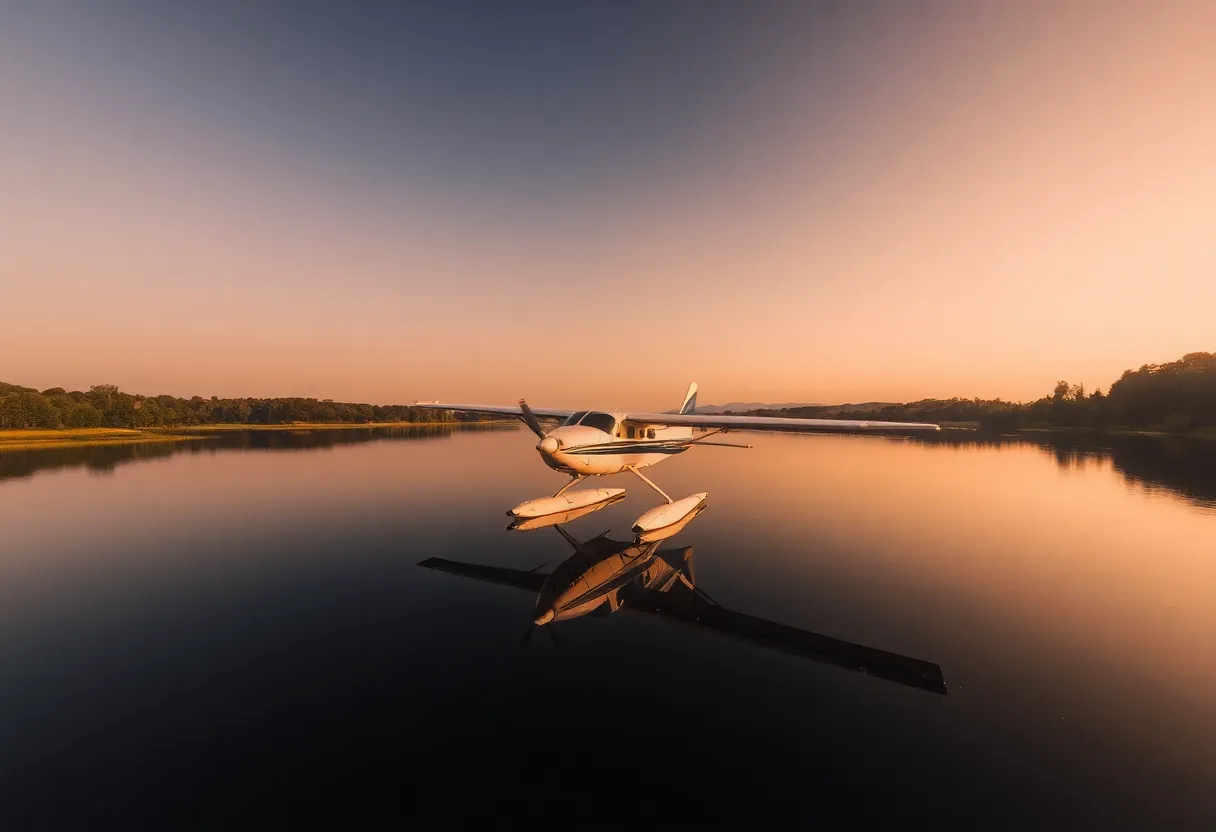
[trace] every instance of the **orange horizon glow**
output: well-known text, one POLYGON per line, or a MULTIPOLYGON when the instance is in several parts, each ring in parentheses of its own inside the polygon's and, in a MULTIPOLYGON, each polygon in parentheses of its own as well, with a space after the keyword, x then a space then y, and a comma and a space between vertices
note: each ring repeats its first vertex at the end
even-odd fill
MULTIPOLYGON (((673 408, 689 380, 700 383, 702 404, 742 401, 831 403, 961 397, 1029 401, 1048 394, 1058 379, 1105 389, 1125 370, 1216 348, 1216 7, 1204 3, 979 9, 960 6, 911 27, 868 23, 832 58, 794 50, 716 123, 674 124, 662 147, 677 163, 653 172, 624 163, 585 168, 576 186, 526 183, 540 195, 454 169, 380 178, 361 168, 354 137, 316 157, 262 137, 260 116, 217 105, 206 87, 156 79, 154 60, 66 47, 67 37, 13 25, 0 41, 0 177, 6 184, 0 202, 0 382, 76 389, 103 382, 145 395, 298 396, 388 404, 425 400, 633 408, 673 408), (705 146, 702 134, 719 127, 725 138, 705 146)), ((487 169, 508 168, 512 159, 490 158, 487 169)))

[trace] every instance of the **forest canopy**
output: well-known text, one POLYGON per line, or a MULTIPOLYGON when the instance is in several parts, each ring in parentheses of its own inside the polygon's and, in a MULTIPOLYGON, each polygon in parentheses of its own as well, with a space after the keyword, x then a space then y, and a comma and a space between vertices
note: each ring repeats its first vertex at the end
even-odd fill
POLYGON ((1083 385, 1060 380, 1048 395, 1029 403, 974 399, 928 399, 902 404, 875 403, 867 405, 810 406, 775 410, 751 411, 758 415, 778 415, 809 418, 837 418, 948 423, 973 423, 996 430, 1038 427, 1085 427, 1097 429, 1119 428, 1182 431, 1216 426, 1216 353, 1195 352, 1171 363, 1144 365, 1137 370, 1126 370, 1105 395, 1099 388, 1087 393, 1083 385))
POLYGON ((40 428, 44 429, 109 427, 124 428, 179 427, 213 424, 277 425, 301 422, 308 423, 432 422, 461 420, 449 411, 437 411, 402 405, 379 405, 347 403, 307 398, 205 398, 197 396, 187 399, 166 395, 145 396, 123 392, 111 384, 94 385, 87 391, 66 391, 60 387, 41 390, 0 382, 0 429, 40 428))
MULTIPOLYGON (((781 410, 751 411, 756 414, 816 418, 836 418, 976 424, 995 430, 1041 427, 1127 428, 1178 431, 1216 427, 1216 354, 1196 352, 1170 363, 1145 365, 1136 370, 1126 370, 1105 394, 1099 389, 1087 392, 1083 385, 1060 381, 1048 395, 1029 403, 960 398, 919 400, 915 402, 801 407, 781 410)), ((336 423, 478 421, 480 417, 402 405, 369 405, 303 398, 177 398, 169 395, 145 396, 123 392, 111 384, 94 385, 87 391, 68 391, 59 387, 40 390, 0 382, 0 429, 112 427, 135 428, 227 424, 273 425, 298 423, 336 423)))

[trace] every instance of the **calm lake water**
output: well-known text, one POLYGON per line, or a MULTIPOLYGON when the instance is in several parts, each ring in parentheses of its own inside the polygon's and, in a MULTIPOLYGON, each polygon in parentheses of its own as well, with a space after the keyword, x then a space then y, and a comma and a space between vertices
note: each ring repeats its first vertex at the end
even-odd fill
MULTIPOLYGON (((546 574, 575 551, 555 528, 509 532, 505 511, 522 500, 551 493, 564 480, 539 462, 531 433, 515 429, 239 433, 181 443, 0 453, 0 828, 222 828, 245 821, 331 818, 365 829, 373 818, 580 828, 712 822, 741 825, 782 816, 855 827, 925 821, 937 828, 1216 828, 1216 445, 1150 439, 976 441, 755 435, 753 450, 696 449, 647 471, 673 498, 708 490, 708 508, 663 547, 692 547, 696 586, 722 608, 939 665, 946 696, 634 609, 562 622, 527 639, 535 593, 417 566, 427 557, 546 574)), ((578 542, 602 533, 627 542, 631 523, 658 498, 628 475, 600 481, 629 489, 624 501, 562 527, 578 542)))

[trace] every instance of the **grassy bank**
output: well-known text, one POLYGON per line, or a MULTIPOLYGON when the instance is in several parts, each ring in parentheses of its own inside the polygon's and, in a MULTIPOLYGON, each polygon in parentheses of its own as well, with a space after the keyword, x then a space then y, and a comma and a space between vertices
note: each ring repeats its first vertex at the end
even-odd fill
POLYGON ((187 435, 160 430, 125 429, 120 428, 81 428, 77 429, 42 430, 0 430, 0 451, 63 447, 78 445, 107 445, 154 441, 171 441, 187 439, 187 435))
POLYGON ((116 428, 87 428, 0 430, 0 452, 8 450, 24 450, 84 445, 124 444, 138 442, 177 441, 205 438, 209 434, 237 431, 281 431, 355 429, 452 426, 457 427, 499 426, 516 423, 512 420, 508 422, 395 422, 357 423, 297 423, 273 425, 218 424, 138 429, 116 428))

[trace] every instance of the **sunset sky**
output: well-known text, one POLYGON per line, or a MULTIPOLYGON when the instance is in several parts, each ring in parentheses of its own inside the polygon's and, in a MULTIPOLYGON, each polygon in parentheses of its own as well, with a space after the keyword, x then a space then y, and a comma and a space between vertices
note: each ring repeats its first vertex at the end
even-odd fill
POLYGON ((719 3, 660 1, 585 3, 7 3, 0 14, 0 380, 42 388, 110 383, 145 395, 310 396, 388 404, 427 400, 674 408, 690 379, 700 382, 702 403, 738 400, 833 402, 967 396, 1037 399, 1061 378, 1105 388, 1125 369, 1216 348, 1216 3, 719 3))

